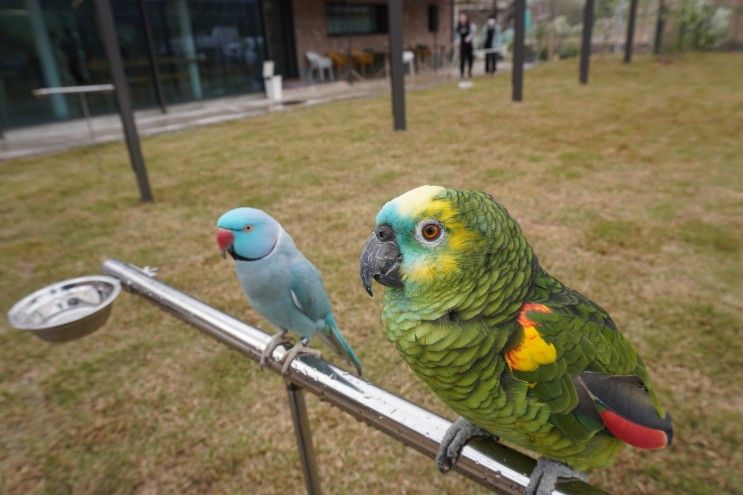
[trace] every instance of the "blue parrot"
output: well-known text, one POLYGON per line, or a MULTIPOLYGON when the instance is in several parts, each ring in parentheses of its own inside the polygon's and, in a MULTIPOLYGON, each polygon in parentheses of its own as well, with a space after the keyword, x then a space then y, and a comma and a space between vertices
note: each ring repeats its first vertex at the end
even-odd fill
POLYGON ((252 307, 279 330, 272 338, 260 359, 263 366, 278 345, 289 342, 287 332, 291 331, 299 336, 301 340, 284 356, 282 373, 286 373, 293 359, 300 354, 320 356, 320 351, 307 347, 311 338, 317 333, 322 338, 361 373, 361 363, 337 327, 328 298, 318 270, 296 247, 292 238, 275 219, 259 209, 243 207, 228 211, 217 220, 217 244, 223 256, 229 255, 233 258, 239 281, 252 307))

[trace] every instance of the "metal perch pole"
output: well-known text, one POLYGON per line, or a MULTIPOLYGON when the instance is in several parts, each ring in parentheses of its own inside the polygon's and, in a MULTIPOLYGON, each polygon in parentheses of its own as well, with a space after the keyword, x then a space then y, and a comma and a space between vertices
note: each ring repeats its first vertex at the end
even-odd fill
MULTIPOLYGON (((303 356, 293 361, 287 375, 289 396, 307 489, 310 494, 321 493, 315 463, 306 409, 301 391, 305 390, 431 458, 435 455, 444 434, 451 423, 447 420, 320 359, 308 356, 303 356)), ((143 270, 117 260, 108 259, 102 265, 103 272, 119 280, 124 288, 153 302, 186 322, 257 361, 271 336, 249 325, 159 281, 143 270)), ((495 442, 482 440, 465 447, 455 470, 486 487, 506 494, 522 494, 534 465, 534 459, 495 442)), ((554 494, 595 495, 605 493, 583 482, 561 483, 554 494)), ((271 359, 265 368, 279 373, 281 365, 271 359)), ((273 358, 280 358, 286 351, 280 347, 273 352, 273 358)))

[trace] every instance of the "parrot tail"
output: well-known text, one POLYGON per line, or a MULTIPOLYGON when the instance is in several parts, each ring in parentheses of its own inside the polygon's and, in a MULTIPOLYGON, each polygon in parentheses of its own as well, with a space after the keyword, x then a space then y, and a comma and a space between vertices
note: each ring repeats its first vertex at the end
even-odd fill
POLYGON ((356 368, 359 376, 362 376, 362 366, 358 358, 348 343, 338 329, 334 318, 332 314, 330 314, 325 318, 326 326, 321 330, 320 334, 338 353, 340 355, 356 368))

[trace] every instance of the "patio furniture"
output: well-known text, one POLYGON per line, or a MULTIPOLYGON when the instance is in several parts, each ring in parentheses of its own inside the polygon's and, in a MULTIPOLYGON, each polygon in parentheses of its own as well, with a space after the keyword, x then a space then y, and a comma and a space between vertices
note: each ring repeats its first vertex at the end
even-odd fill
POLYGON ((79 96, 82 112, 86 122, 92 143, 96 145, 96 136, 94 131, 87 101, 85 94, 105 92, 111 92, 115 90, 114 85, 110 84, 99 84, 97 85, 83 85, 77 86, 55 87, 41 88, 32 90, 32 94, 37 97, 44 97, 56 95, 75 94, 79 96))
MULTIPOLYGON (((409 67, 411 78, 415 73, 415 53, 410 50, 404 50, 402 56, 403 54, 403 69, 405 70, 406 66, 409 67)), ((390 74, 390 56, 388 49, 377 53, 384 58, 383 65, 375 76, 376 77, 382 76, 385 77, 390 74)))
POLYGON ((410 70, 410 75, 413 76, 415 75, 415 53, 410 50, 404 50, 403 53, 403 67, 408 66, 410 70))
POLYGON ((325 71, 327 71, 330 80, 334 80, 335 76, 333 72, 333 61, 328 57, 324 57, 313 51, 307 51, 305 54, 308 64, 307 73, 307 78, 310 79, 314 78, 313 74, 317 74, 317 78, 321 81, 325 81, 325 71))
POLYGON ((417 44, 414 50, 416 57, 422 66, 423 65, 429 63, 431 60, 433 53, 431 49, 428 45, 422 44, 417 44))
POLYGON ((365 77, 367 76, 367 68, 374 64, 375 58, 373 53, 365 50, 355 49, 351 51, 351 56, 354 63, 360 70, 361 74, 365 77))
POLYGON ((341 69, 344 69, 348 66, 349 60, 346 54, 335 51, 328 51, 326 54, 328 58, 330 58, 332 62, 334 69, 337 73, 340 73, 341 69))

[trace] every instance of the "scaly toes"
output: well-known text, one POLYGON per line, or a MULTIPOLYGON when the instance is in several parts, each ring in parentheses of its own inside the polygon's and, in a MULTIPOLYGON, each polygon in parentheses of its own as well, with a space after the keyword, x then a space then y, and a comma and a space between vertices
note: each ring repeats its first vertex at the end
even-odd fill
POLYGON ((531 475, 529 483, 525 491, 526 495, 550 495, 554 489, 558 479, 579 479, 584 481, 587 479, 585 474, 574 470, 562 463, 548 458, 542 457, 538 461, 531 475))
POLYGON ((490 433, 460 417, 450 426, 442 439, 436 458, 436 462, 439 469, 442 473, 449 471, 456 463, 461 455, 463 449, 466 445, 473 437, 492 436, 490 433))
POLYGON ((448 449, 441 446, 436 456, 436 463, 440 472, 445 473, 449 471, 452 467, 454 463, 453 459, 448 455, 448 449))
POLYGON ((316 357, 321 357, 322 355, 321 351, 299 344, 298 344, 293 347, 286 353, 282 359, 283 363, 281 374, 285 376, 288 371, 291 364, 296 357, 300 355, 308 355, 316 357))

